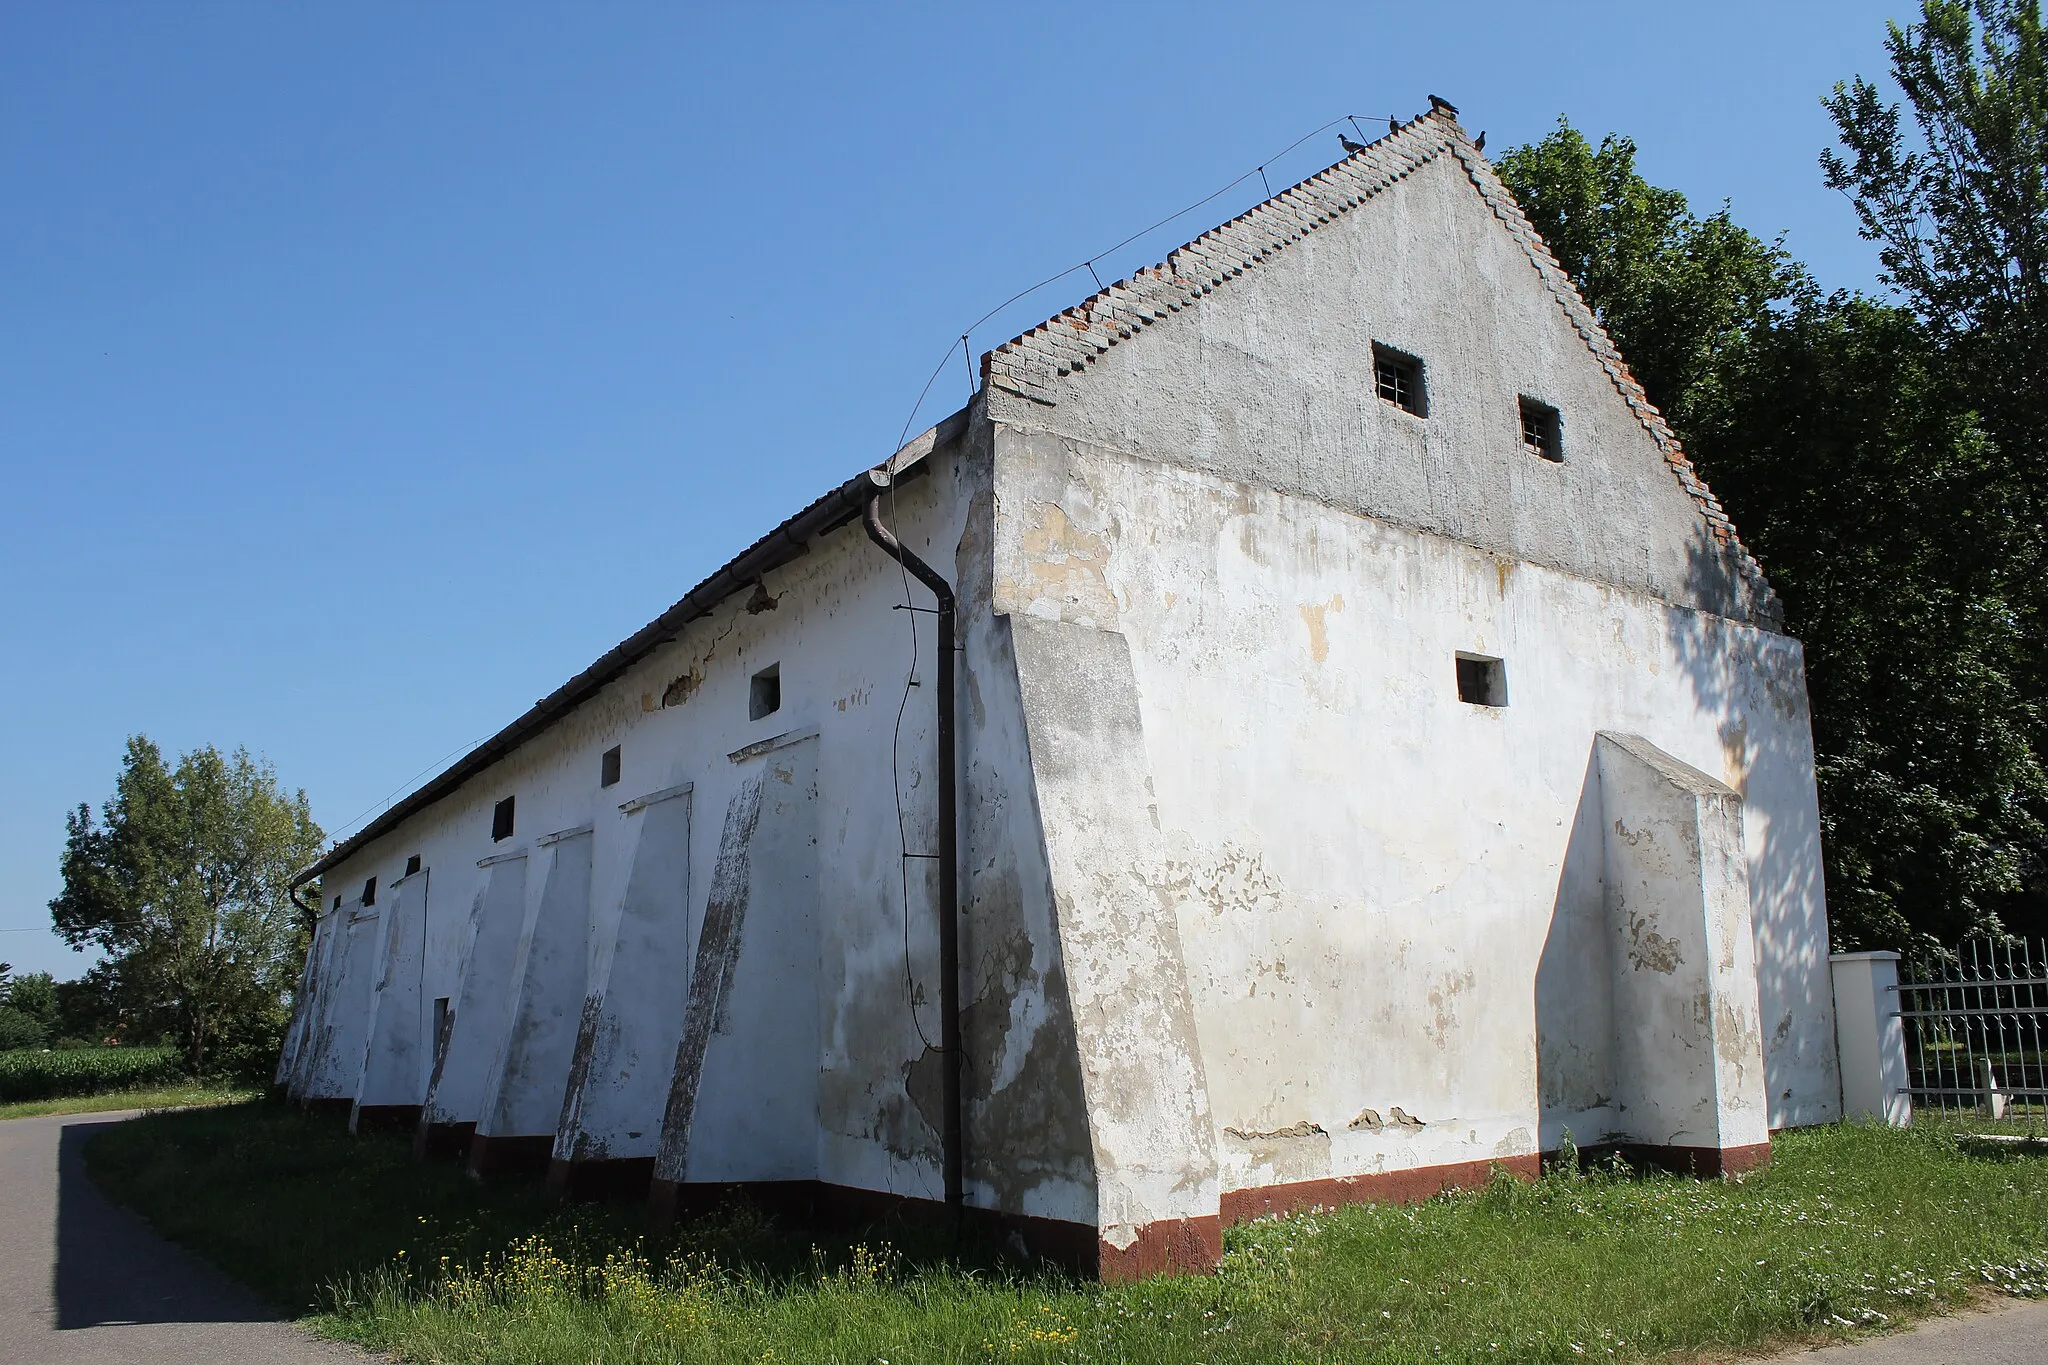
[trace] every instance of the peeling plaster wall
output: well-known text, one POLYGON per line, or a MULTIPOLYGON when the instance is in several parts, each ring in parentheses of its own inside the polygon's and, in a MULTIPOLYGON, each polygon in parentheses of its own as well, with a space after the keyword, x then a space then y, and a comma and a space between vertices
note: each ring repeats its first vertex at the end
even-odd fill
MULTIPOLYGON (((1029 401, 999 390, 885 507, 908 547, 955 577, 961 605, 962 978, 969 1202, 1097 1227, 1115 1251, 1138 1247, 1143 1226, 1215 1215, 1224 1190, 1526 1154, 1616 1126, 1617 1017, 1596 733, 1632 733, 1739 792, 1771 1122, 1831 1119, 1838 1107, 1811 747, 1798 642, 1752 625, 1770 614, 1463 169, 1445 155, 1366 203, 1029 401), (1401 413, 1373 393, 1374 340, 1424 359, 1430 416, 1401 413), (1452 660, 1461 652, 1506 660, 1505 708, 1460 702, 1452 660), (1564 463, 1537 459, 1520 442, 1518 395, 1562 411, 1564 463)), ((925 597, 850 525, 724 604, 464 787, 354 853, 329 879, 347 888, 419 854, 430 872, 420 999, 455 1001, 455 1023, 429 1108, 446 1121, 473 1121, 505 1077, 522 927, 540 915, 548 879, 523 870, 545 835, 588 827, 588 909, 559 977, 580 1015, 555 1099, 558 1157, 650 1157, 665 1179, 807 1178, 933 1199, 939 1196, 933 636, 925 597), (749 720, 749 678, 778 666, 781 708, 749 720), (513 838, 488 840, 493 803, 518 798, 513 838), (622 746, 623 781, 599 788, 598 754, 622 746)), ((355 959, 336 920, 296 1035, 293 1074, 323 1076, 355 959)))
POLYGON ((497 1071, 514 1006, 514 972, 525 915, 530 857, 524 849, 482 858, 484 879, 476 888, 466 929, 446 998, 452 1003, 447 1039, 433 1070, 423 1118, 437 1124, 477 1124, 498 1087, 497 1071))
MULTIPOLYGON (((1127 640, 1143 747, 1142 777, 1121 756, 1100 763, 1101 802, 1156 813, 1158 832, 1080 871, 1084 882, 1141 881, 1177 923, 1225 1189, 1526 1154, 1553 1145, 1564 1127, 1589 1142, 1615 1126, 1602 1082, 1613 1066, 1595 733, 1633 732, 1741 791, 1774 1124, 1822 1122, 1838 1109, 1810 737, 1796 640, 1287 494, 1043 434, 997 428, 995 610, 1127 640), (1505 660, 1507 707, 1460 702, 1453 662, 1459 651, 1505 660)), ((1105 706, 1122 706, 1109 680, 1090 679, 1105 706)))
POLYGON ((612 951, 604 958, 606 975, 595 980, 585 1000, 554 1156, 566 1160, 647 1158, 654 1156, 660 1135, 655 1122, 664 1107, 674 1040, 680 1036, 686 992, 677 983, 687 982, 693 945, 688 907, 692 788, 684 785, 636 809, 631 865, 612 951))
POLYGON ((1594 744, 1602 794, 1602 816, 1615 1040, 1613 1088, 1619 1132, 1632 1140, 1661 1146, 1739 1148, 1769 1141, 1741 799, 1732 789, 1634 736, 1602 733, 1594 744))
MULTIPOLYGON (((978 502, 961 555, 959 590, 968 632, 965 648, 963 865, 966 871, 961 934, 967 1192, 976 1206, 1098 1227, 1101 1207, 1095 1180, 1096 1153, 1064 944, 1034 774, 1011 621, 988 614, 988 549, 994 503, 985 496, 978 502)), ((937 1052, 929 1049, 912 1086, 919 1111, 938 1115, 937 1052)), ((935 1002, 924 1002, 926 1031, 936 1038, 935 1002)))
POLYGON ((1754 605, 1727 552, 1708 536, 1698 510, 1517 242, 1503 228, 1454 156, 1445 154, 1182 311, 1111 349, 1078 375, 1054 382, 1054 407, 998 391, 989 400, 990 417, 1019 427, 1054 431, 1144 457, 1276 489, 1548 567, 1746 620, 1754 605), (1418 418, 1376 397, 1372 356, 1374 341, 1423 359, 1428 417, 1418 418), (1562 413, 1563 464, 1528 456, 1522 449, 1518 396, 1549 403, 1562 413))
POLYGON ((559 1121, 586 988, 592 849, 589 829, 581 828, 554 835, 540 852, 546 866, 539 898, 529 907, 509 976, 516 986, 503 1039, 491 1071, 496 1083, 483 1109, 478 1134, 496 1137, 553 1136, 559 1121))
POLYGON ((344 922, 337 907, 318 916, 295 998, 294 1013, 281 1054, 275 1081, 286 1086, 288 1094, 295 1100, 302 1097, 317 1046, 316 1039, 327 1009, 334 976, 332 964, 335 944, 344 922))
POLYGON ((1225 1190, 1517 1155, 1617 1130, 1615 1018, 1595 733, 1635 733, 1739 791, 1771 1123, 1823 1122, 1839 1110, 1811 742, 1798 642, 1750 623, 1770 617, 1530 261, 1449 155, 1046 386, 1042 402, 996 391, 993 612, 1121 636, 1127 643, 1144 762, 1103 761, 1098 802, 1156 812, 1157 834, 1056 882, 1065 901, 1135 871, 1176 919, 1225 1190), (1423 360, 1429 415, 1418 418, 1376 396, 1374 341, 1423 360), (1460 653, 1505 659, 1507 707, 1460 702, 1453 659, 1460 653), (1517 399, 1526 395, 1560 410, 1564 461, 1545 461, 1522 447, 1517 399))
POLYGON ((1179 928, 1169 894, 1147 871, 1163 861, 1162 831, 1147 764, 1147 747, 1129 644, 1124 635, 1095 625, 1019 615, 1011 621, 1039 808, 1042 817, 1096 1169, 1099 1229, 1111 1247, 1128 1248, 1147 1224, 1215 1215, 1219 1195, 1208 1089, 1179 928))
POLYGON ((422 1104, 431 1075, 430 1016, 420 989, 424 976, 424 912, 428 883, 424 873, 401 878, 387 889, 392 903, 385 916, 380 972, 372 990, 370 1029, 363 1075, 355 1098, 357 1106, 414 1106, 422 1104))
POLYGON ((359 898, 345 902, 335 915, 324 1000, 319 1010, 299 1099, 353 1101, 364 1068, 372 990, 377 971, 381 916, 378 907, 363 907, 359 898))
MULTIPOLYGON (((536 910, 544 881, 538 857, 515 893, 504 861, 481 869, 479 859, 536 853, 536 838, 586 824, 591 853, 587 964, 579 968, 577 1047, 555 1095, 556 1155, 573 1160, 655 1156, 735 797, 764 773, 787 770, 793 750, 749 751, 778 736, 810 731, 813 907, 784 922, 754 906, 741 941, 725 1037, 735 1049, 721 1082, 713 1053, 693 1141, 723 1153, 698 1179, 746 1179, 748 1154, 770 1140, 777 1169, 908 1196, 939 1198, 933 620, 905 576, 852 524, 813 542, 809 555, 767 575, 762 610, 744 593, 691 626, 593 699, 461 789, 367 846, 326 879, 336 888, 398 874, 408 855, 432 870, 422 995, 451 1000, 456 1017, 430 1120, 459 1123, 479 1117, 517 981, 513 951, 484 930, 519 926, 536 910), (808 1111, 779 1114, 771 1137, 750 1126, 740 1074, 751 1046, 759 1064, 807 1073, 808 1111), (749 678, 779 665, 782 707, 749 720, 749 678), (499 798, 517 797, 515 835, 495 845, 487 834, 499 798), (815 1029, 784 1029, 770 1007, 815 1000, 815 1029), (621 745, 622 782, 599 788, 599 754, 621 745), (477 904, 494 874, 507 878, 503 910, 477 904)), ((932 454, 926 474, 901 484, 884 513, 912 551, 958 577, 962 599, 963 995, 974 1053, 967 1073, 969 1196, 976 1203, 1093 1225, 1096 1210, 1038 820, 1008 639, 987 617, 991 475, 986 423, 932 454)), ((748 861, 784 866, 797 851, 770 824, 748 861)))
POLYGON ((655 1169, 658 1178, 675 1181, 811 1181, 819 1177, 819 1018, 837 1004, 837 984, 824 981, 819 954, 818 736, 812 732, 749 755, 738 764, 744 779, 732 796, 693 972, 655 1169))

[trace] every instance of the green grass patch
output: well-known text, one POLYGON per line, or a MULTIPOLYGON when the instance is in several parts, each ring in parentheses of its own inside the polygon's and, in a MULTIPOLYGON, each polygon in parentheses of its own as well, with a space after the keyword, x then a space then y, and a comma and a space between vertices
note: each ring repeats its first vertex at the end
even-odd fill
POLYGON ((29 1117, 138 1109, 145 1110, 245 1102, 255 1097, 256 1092, 225 1088, 203 1082, 188 1080, 177 1084, 144 1087, 87 1096, 75 1096, 43 1100, 0 1103, 0 1120, 29 1117))
POLYGON ((63 1049, 24 1049, 0 1051, 0 1104, 45 1100, 176 1083, 185 1077, 181 1053, 175 1048, 110 1047, 63 1049))
POLYGON ((1357 1207, 1233 1228, 1219 1273, 1105 1288, 980 1252, 947 1256, 902 1228, 879 1227, 851 1240, 780 1230, 739 1209, 643 1240, 635 1209, 555 1204, 526 1182, 471 1183, 450 1163, 417 1164, 395 1138, 351 1139, 336 1126, 267 1103, 145 1117, 98 1136, 86 1151, 94 1176, 110 1193, 324 1331, 415 1360, 443 1362, 966 1362, 970 1361, 1265 1362, 1576 1361, 1741 1350, 1776 1341, 1841 1336, 1959 1305, 1983 1290, 2048 1294, 2048 1158, 1961 1149, 1954 1128, 1934 1124, 1906 1132, 1850 1125, 1781 1135, 1768 1171, 1727 1183, 1605 1171, 1495 1184, 1414 1207, 1357 1207))

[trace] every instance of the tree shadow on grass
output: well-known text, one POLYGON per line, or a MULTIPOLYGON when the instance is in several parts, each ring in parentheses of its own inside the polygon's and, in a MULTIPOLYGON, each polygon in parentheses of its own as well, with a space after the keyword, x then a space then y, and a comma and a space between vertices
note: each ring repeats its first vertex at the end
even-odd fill
POLYGON ((416 1160, 404 1136, 349 1134, 341 1123, 265 1101, 206 1110, 159 1114, 117 1125, 94 1125, 93 1172, 113 1197, 143 1214, 166 1236, 201 1253, 291 1315, 324 1310, 373 1280, 404 1279, 419 1291, 431 1288, 447 1268, 478 1268, 535 1238, 572 1266, 599 1266, 611 1252, 635 1249, 653 1265, 688 1259, 768 1288, 803 1284, 852 1264, 856 1247, 889 1248, 896 1279, 946 1272, 1005 1277, 1038 1274, 984 1239, 958 1243, 907 1218, 884 1218, 856 1227, 815 1228, 735 1201, 658 1233, 649 1230, 643 1204, 565 1203, 549 1195, 537 1180, 515 1175, 475 1180, 453 1159, 416 1160))
POLYGON ((61 1131, 58 1167, 57 1250, 54 1283, 57 1328, 67 1330, 118 1324, 199 1323, 266 1321, 277 1317, 253 1297, 189 1253, 161 1239, 138 1215, 112 1205, 89 1180, 82 1153, 87 1140, 122 1123, 117 1120, 67 1124, 61 1131))

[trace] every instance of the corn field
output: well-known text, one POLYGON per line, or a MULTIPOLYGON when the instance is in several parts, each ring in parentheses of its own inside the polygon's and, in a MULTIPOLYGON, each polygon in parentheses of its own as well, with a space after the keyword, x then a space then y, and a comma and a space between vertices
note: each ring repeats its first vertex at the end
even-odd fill
POLYGON ((181 1053, 175 1048, 114 1047, 57 1050, 31 1049, 0 1051, 0 1104, 89 1095, 175 1081, 184 1076, 181 1053))

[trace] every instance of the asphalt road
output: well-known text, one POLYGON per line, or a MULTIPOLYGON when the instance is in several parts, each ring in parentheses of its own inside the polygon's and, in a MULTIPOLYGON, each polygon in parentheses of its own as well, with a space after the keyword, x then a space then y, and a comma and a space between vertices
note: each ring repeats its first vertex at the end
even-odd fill
POLYGON ((139 1217, 111 1205, 91 1185, 84 1172, 80 1147, 92 1133, 134 1114, 128 1112, 0 1120, 0 1360, 14 1365, 155 1365, 167 1362, 216 1362, 220 1365, 335 1365, 372 1359, 345 1347, 321 1341, 280 1320, 253 1297, 194 1256, 156 1236, 139 1217))
POLYGON ((1982 1312, 1931 1320, 1913 1329, 1852 1344, 1771 1357, 1772 1361, 1811 1365, 2039 1365, 2048 1360, 2048 1301, 2020 1301, 1992 1300, 1982 1312))

